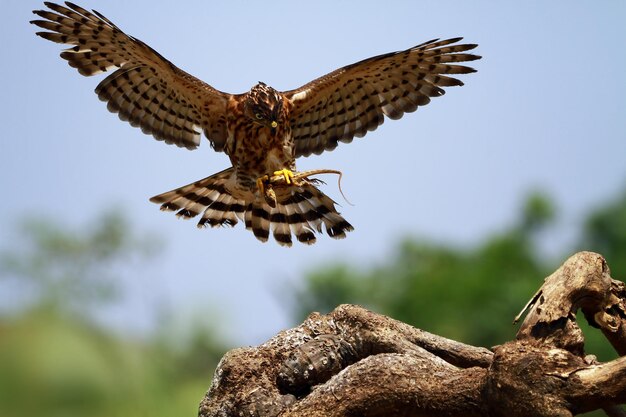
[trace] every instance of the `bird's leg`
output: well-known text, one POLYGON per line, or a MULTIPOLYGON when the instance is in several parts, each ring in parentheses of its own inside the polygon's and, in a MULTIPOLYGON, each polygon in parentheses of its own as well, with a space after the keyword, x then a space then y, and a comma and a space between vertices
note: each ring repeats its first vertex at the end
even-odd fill
POLYGON ((294 173, 290 170, 285 168, 285 169, 280 170, 273 173, 274 176, 283 176, 285 180, 285 183, 289 185, 294 183, 294 173))
POLYGON ((263 175, 265 176, 259 177, 256 181, 257 187, 261 195, 265 195, 265 183, 269 181, 269 179, 270 179, 268 175, 263 175))
MULTIPOLYGON (((269 175, 265 175, 256 179, 256 184, 260 194, 264 199, 268 205, 272 208, 276 206, 276 195, 273 189, 272 179, 269 175)), ((290 170, 285 168, 274 172, 272 176, 280 176, 284 177, 285 183, 288 185, 294 184, 296 180, 294 177, 294 173, 290 170)))
POLYGON ((276 196, 271 183, 269 182, 271 178, 267 175, 258 178, 256 182, 261 196, 262 196, 268 205, 273 208, 276 206, 276 196))

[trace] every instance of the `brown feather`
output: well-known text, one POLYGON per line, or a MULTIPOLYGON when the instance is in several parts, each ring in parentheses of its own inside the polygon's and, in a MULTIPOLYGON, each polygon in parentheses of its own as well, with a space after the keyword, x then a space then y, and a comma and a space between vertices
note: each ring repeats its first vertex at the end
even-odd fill
POLYGON ((404 51, 379 55, 339 69, 317 79, 295 90, 287 91, 283 93, 294 105, 291 116, 292 133, 296 145, 295 156, 306 156, 334 149, 339 142, 350 142, 355 137, 362 137, 382 124, 385 116, 391 119, 399 119, 406 113, 415 111, 418 107, 428 104, 431 98, 445 94, 443 87, 464 85, 460 80, 440 74, 464 74, 476 71, 472 68, 455 63, 481 59, 476 55, 464 53, 475 48, 475 44, 454 44, 463 38, 430 41, 404 51))
POLYGON ((222 151, 227 138, 224 116, 230 95, 219 91, 181 70, 143 42, 126 34, 98 12, 90 12, 67 1, 66 6, 45 2, 52 11, 38 10, 33 13, 46 20, 35 20, 31 23, 50 32, 37 32, 39 36, 51 41, 74 46, 61 53, 61 57, 84 76, 90 76, 114 69, 118 69, 100 83, 96 90, 99 97, 108 103, 109 110, 118 113, 121 119, 128 121, 159 140, 192 150, 200 144, 200 130, 204 130, 213 148, 222 151), (156 114, 159 107, 167 109, 167 113, 156 114))

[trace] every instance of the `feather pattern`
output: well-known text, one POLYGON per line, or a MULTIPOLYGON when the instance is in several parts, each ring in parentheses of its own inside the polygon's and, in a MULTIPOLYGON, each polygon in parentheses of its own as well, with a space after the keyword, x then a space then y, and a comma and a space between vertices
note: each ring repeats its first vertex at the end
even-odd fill
POLYGON ((293 235, 299 243, 312 244, 316 241, 315 233, 321 233, 324 229, 328 235, 336 239, 344 238, 354 228, 336 211, 335 202, 310 183, 294 186, 276 188, 277 200, 275 207, 271 207, 260 197, 245 193, 241 194, 233 187, 236 183, 234 170, 230 168, 212 176, 151 198, 150 201, 161 204, 161 209, 167 211, 175 211, 178 217, 186 219, 193 218, 201 214, 197 227, 235 226, 240 218, 244 221, 246 229, 250 230, 259 241, 267 241, 271 232, 274 238, 280 245, 291 246, 293 235))
POLYGON ((457 63, 476 60, 481 57, 466 52, 476 48, 476 44, 457 44, 461 39, 433 40, 406 50, 376 56, 336 70, 297 89, 284 92, 285 96, 295 104, 291 116, 291 129, 296 146, 295 157, 317 154, 334 149, 339 142, 351 142, 354 137, 362 137, 382 124, 385 116, 394 120, 430 102, 431 98, 440 96, 445 93, 442 87, 461 86, 461 81, 445 74, 468 74, 476 71, 471 68, 457 63))
POLYGON ((66 6, 45 2, 51 10, 35 10, 35 14, 46 20, 35 20, 30 22, 47 31, 36 33, 43 38, 57 43, 74 45, 61 53, 61 57, 85 76, 90 76, 111 70, 115 70, 95 88, 99 98, 106 102, 109 110, 118 114, 121 119, 164 142, 194 150, 200 143, 200 134, 202 129, 214 148, 221 151, 227 138, 226 125, 223 117, 230 95, 219 91, 176 67, 153 49, 141 41, 126 34, 100 13, 88 11, 68 1, 66 6))

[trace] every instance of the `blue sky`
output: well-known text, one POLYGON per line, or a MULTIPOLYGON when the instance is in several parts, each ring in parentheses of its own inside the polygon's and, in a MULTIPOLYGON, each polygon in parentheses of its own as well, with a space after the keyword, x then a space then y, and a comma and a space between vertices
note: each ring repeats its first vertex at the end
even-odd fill
MULTIPOLYGON (((577 1, 525 2, 409 1, 225 2, 191 1, 176 3, 137 1, 83 1, 78 4, 101 12, 128 33, 146 42, 178 66, 223 91, 242 93, 261 80, 280 90, 293 89, 336 68, 378 54, 406 48, 433 38, 463 36, 468 42, 481 44, 476 52, 484 58, 472 64, 479 72, 462 77, 465 87, 448 89, 448 94, 398 121, 387 121, 380 129, 324 155, 298 160, 299 169, 331 168, 344 171, 343 190, 354 206, 342 203, 341 212, 357 229, 342 241, 319 237, 317 245, 282 248, 272 242, 261 244, 244 228, 198 230, 195 225, 158 210, 147 198, 212 174, 228 166, 227 156, 213 152, 206 141, 193 153, 155 141, 108 112, 92 91, 103 77, 84 78, 58 57, 61 47, 34 36, 31 10, 44 6, 40 1, 3 1, 1 86, 3 134, 0 140, 0 185, 6 197, 0 208, 0 246, 9 246, 12 225, 23 215, 40 215, 80 227, 111 206, 123 208, 137 229, 154 232, 167 243, 163 255, 125 278, 129 296, 118 308, 108 312, 105 319, 123 330, 147 329, 154 323, 153 307, 163 302, 183 320, 192 316, 224 320, 220 326, 239 343, 257 344, 291 324, 279 295, 287 285, 296 285, 305 272, 341 259, 365 266, 382 262, 400 237, 410 235, 467 245, 505 228, 514 220, 525 194, 539 188, 553 196, 562 216, 554 240, 564 242, 571 238, 584 214, 626 187, 626 2, 616 0, 599 3, 577 1)), ((343 203, 332 176, 323 191, 343 203)))

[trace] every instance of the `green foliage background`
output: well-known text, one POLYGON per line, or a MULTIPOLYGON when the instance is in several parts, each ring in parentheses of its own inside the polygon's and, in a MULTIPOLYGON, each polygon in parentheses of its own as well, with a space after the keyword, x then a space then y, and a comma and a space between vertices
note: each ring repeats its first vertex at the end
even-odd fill
POLYGON ((0 316, 0 417, 23 417, 43 415, 51 417, 79 417, 190 416, 197 415, 197 406, 208 386, 216 364, 226 350, 227 343, 212 329, 201 323, 195 322, 182 338, 172 318, 160 317, 160 327, 150 336, 135 337, 118 333, 97 324, 94 315, 98 308, 113 302, 121 296, 117 273, 128 264, 145 262, 159 252, 158 238, 137 234, 123 216, 116 212, 109 212, 92 222, 94 226, 75 231, 49 221, 26 220, 18 231, 21 238, 12 242, 10 252, 4 252, 0 258, 0 285, 13 290, 22 303, 0 316))
MULTIPOLYGON (((12 251, 3 253, 0 259, 0 288, 11 289, 23 302, 10 309, 3 309, 0 318, 0 417, 26 417, 44 414, 49 417, 94 416, 196 416, 198 402, 208 387, 216 363, 230 344, 214 330, 200 322, 193 324, 183 341, 173 340, 174 324, 168 320, 150 337, 131 337, 100 326, 93 319, 93 311, 121 296, 114 272, 128 263, 144 262, 159 252, 154 237, 138 235, 122 216, 113 211, 94 222, 95 227, 75 232, 52 222, 26 221, 19 233, 22 238, 11 243, 12 251)), ((363 268, 347 263, 337 263, 309 272, 300 287, 282 295, 291 303, 295 325, 313 311, 328 312, 341 303, 357 303, 434 333, 476 345, 489 347, 511 339, 516 331, 511 320, 541 284, 543 279, 570 255, 579 250, 596 250, 606 257, 614 277, 623 280, 626 275, 626 198, 625 194, 590 214, 582 227, 579 242, 555 259, 547 259, 538 248, 538 237, 558 217, 549 199, 541 194, 530 195, 515 224, 507 230, 490 237, 474 247, 459 247, 412 238, 400 241, 383 263, 363 268)), ((606 361, 616 356, 595 329, 584 328, 588 351, 606 361)))

